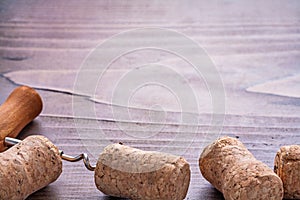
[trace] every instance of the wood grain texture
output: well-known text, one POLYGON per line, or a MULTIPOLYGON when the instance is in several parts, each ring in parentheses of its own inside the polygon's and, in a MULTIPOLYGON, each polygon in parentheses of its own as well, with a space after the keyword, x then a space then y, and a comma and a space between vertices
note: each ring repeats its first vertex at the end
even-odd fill
MULTIPOLYGON (((2 104, 10 92, 19 84, 25 84, 36 88, 43 100, 44 108, 40 117, 30 124, 21 132, 20 139, 35 134, 44 135, 66 153, 73 155, 83 152, 89 153, 92 163, 96 163, 96 159, 107 143, 122 142, 127 145, 145 150, 171 151, 170 142, 175 141, 175 150, 185 157, 191 166, 191 183, 186 200, 203 199, 223 199, 222 195, 213 188, 200 174, 198 159, 205 143, 204 137, 210 126, 212 110, 211 101, 204 80, 196 76, 190 66, 176 56, 162 52, 142 50, 123 56, 114 62, 100 81, 94 96, 83 94, 74 94, 73 88, 76 76, 80 69, 81 64, 91 50, 114 35, 137 28, 150 27, 168 28, 184 34, 195 41, 207 51, 222 79, 226 95, 226 111, 221 136, 226 135, 239 138, 256 158, 273 168, 274 156, 281 145, 300 144, 300 103, 299 96, 300 30, 300 3, 296 1, 243 1, 237 2, 225 1, 221 2, 193 1, 186 2, 178 1, 149 2, 143 1, 51 1, 43 1, 29 0, 25 1, 5 0, 0 2, 0 100, 2 104), (146 89, 137 94, 128 108, 131 118, 124 118, 114 115, 113 109, 127 109, 108 102, 112 90, 120 78, 134 66, 153 62, 174 67, 196 91, 200 111, 191 114, 200 123, 182 124, 180 109, 172 97, 158 88, 146 89), (74 109, 82 109, 74 102, 74 98, 79 102, 93 107, 95 115, 84 113, 80 116, 74 116, 74 109), (152 120, 151 116, 159 116, 151 105, 158 102, 167 110, 163 114, 165 121, 152 120), (187 141, 175 136, 184 136, 189 135, 187 141), (147 138, 137 137, 149 134, 147 138)), ((106 196, 97 190, 93 180, 94 174, 86 169, 81 162, 77 163, 63 162, 63 173, 56 182, 30 196, 29 199, 91 199, 106 200, 115 198, 106 196)))

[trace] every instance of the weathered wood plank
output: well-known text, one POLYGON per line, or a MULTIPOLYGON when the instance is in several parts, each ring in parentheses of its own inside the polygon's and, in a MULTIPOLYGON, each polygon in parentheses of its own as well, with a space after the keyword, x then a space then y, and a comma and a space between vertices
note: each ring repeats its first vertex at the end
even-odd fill
MULTIPOLYGON (((119 1, 39 1, 31 0, 18 2, 9 0, 0 1, 0 104, 4 101, 11 90, 18 84, 24 84, 36 87, 44 100, 44 109, 40 117, 22 131, 20 138, 35 134, 41 134, 46 136, 67 153, 73 155, 88 151, 94 164, 105 143, 120 142, 146 150, 171 151, 170 143, 174 142, 175 150, 185 157, 191 163, 192 177, 187 199, 223 199, 222 195, 203 179, 198 168, 198 158, 203 146, 204 135, 210 128, 212 110, 209 93, 205 84, 185 62, 175 56, 165 52, 139 51, 123 56, 114 62, 99 82, 94 94, 75 94, 73 88, 76 76, 84 59, 98 44, 123 31, 150 26, 172 29, 194 40, 203 47, 214 62, 223 82, 226 95, 226 111, 221 134, 239 138, 256 157, 272 167, 275 154, 281 145, 300 143, 300 103, 299 96, 300 30, 299 22, 300 4, 296 1, 262 1, 218 2, 196 1, 185 3, 178 1, 150 2, 140 1, 127 2, 119 1), (180 109, 172 99, 160 90, 156 88, 141 90, 128 108, 115 105, 110 100, 112 90, 121 77, 135 66, 153 62, 171 66, 179 72, 196 91, 200 109, 191 114, 199 123, 182 124, 180 109), (80 109, 73 98, 94 108, 96 115, 85 113, 80 116, 74 116, 74 108, 80 109), (166 109, 164 121, 154 120, 151 116, 158 114, 150 104, 159 102, 166 109), (112 109, 119 109, 123 112, 128 109, 131 118, 115 116, 112 109), (278 91, 270 90, 270 84, 278 91), (184 140, 179 136, 189 136, 184 140), (149 135, 148 138, 139 137, 149 135)), ((89 199, 108 200, 117 198, 107 197, 96 189, 93 180, 93 173, 86 170, 82 163, 72 163, 64 162, 63 173, 56 182, 30 196, 28 199, 89 199)), ((210 140, 220 135, 213 135, 210 140)))

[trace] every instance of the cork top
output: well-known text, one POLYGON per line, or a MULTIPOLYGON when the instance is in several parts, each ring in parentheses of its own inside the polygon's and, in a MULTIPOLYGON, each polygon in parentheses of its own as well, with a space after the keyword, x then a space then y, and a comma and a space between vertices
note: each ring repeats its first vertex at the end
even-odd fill
POLYGON ((181 157, 165 153, 152 151, 145 151, 133 148, 120 144, 111 144, 106 147, 103 152, 100 156, 98 162, 99 162, 114 169, 131 173, 143 173, 148 172, 155 171, 160 169, 167 164, 174 165, 181 157), (123 154, 126 153, 126 156, 123 154))

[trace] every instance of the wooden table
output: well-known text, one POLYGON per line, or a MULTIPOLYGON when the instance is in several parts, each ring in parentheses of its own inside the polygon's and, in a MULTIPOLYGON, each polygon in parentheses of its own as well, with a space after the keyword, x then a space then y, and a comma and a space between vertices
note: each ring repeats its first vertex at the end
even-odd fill
MULTIPOLYGON (((239 2, 229 1, 220 2, 194 1, 187 2, 175 1, 152 2, 136 1, 127 2, 123 1, 19 1, 3 0, 0 4, 0 100, 1 104, 14 87, 24 84, 36 88, 43 98, 44 106, 42 114, 21 132, 19 139, 34 134, 45 135, 67 154, 75 155, 86 151, 91 157, 91 162, 96 163, 97 157, 106 143, 122 142, 128 145, 147 150, 169 151, 173 141, 177 153, 186 158, 191 165, 192 175, 190 187, 186 199, 222 199, 222 195, 217 191, 201 176, 198 166, 198 159, 203 147, 205 138, 210 141, 218 136, 227 135, 239 138, 254 155, 272 168, 276 151, 284 144, 300 144, 300 25, 300 3, 296 1, 243 1, 239 2), (181 57, 159 49, 141 49, 122 55, 113 62, 97 82, 89 83, 91 74, 86 76, 86 82, 76 79, 82 72, 83 63, 93 49, 113 36, 122 32, 146 27, 159 27, 174 31, 191 39, 206 51, 222 81, 225 97, 216 100, 225 106, 225 110, 221 114, 222 130, 209 136, 204 135, 211 126, 211 117, 215 115, 209 91, 203 77, 197 75, 190 64, 183 61, 181 57), (131 72, 151 63, 160 64, 176 71, 182 81, 178 90, 164 87, 165 79, 172 83, 172 75, 161 71, 157 72, 162 86, 151 84, 139 84, 129 90, 130 98, 127 105, 116 105, 112 93, 119 88, 129 88, 128 84, 116 85, 131 72), (190 103, 189 98, 177 98, 185 84, 192 86, 198 107, 190 115, 195 121, 183 124, 182 117, 185 105, 190 103), (76 92, 76 86, 91 84, 94 93, 82 94, 76 92), (130 117, 121 115, 120 113, 130 113, 130 117), (184 134, 188 135, 186 139, 182 140, 184 134), (91 111, 85 109, 90 106, 91 111)), ((32 195, 27 199, 114 199, 99 192, 94 185, 93 173, 85 169, 83 163, 73 163, 63 162, 63 173, 57 181, 32 195)), ((173 44, 179 49, 184 46, 176 44, 176 39, 173 44)), ((143 39, 142 35, 131 40, 143 39)), ((115 51, 112 47, 106 51, 115 51)), ((148 77, 146 71, 143 76, 148 77)))

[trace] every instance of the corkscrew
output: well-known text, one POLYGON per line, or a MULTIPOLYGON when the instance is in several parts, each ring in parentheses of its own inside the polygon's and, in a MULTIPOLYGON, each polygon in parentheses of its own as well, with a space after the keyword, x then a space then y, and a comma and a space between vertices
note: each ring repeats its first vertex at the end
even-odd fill
POLYGON ((71 156, 66 154, 56 146, 47 138, 41 135, 34 135, 26 137, 24 140, 14 139, 20 131, 42 111, 42 100, 38 93, 33 89, 25 86, 21 86, 13 91, 6 101, 0 107, 0 151, 6 150, 0 154, 0 199, 25 199, 31 194, 48 185, 56 180, 62 172, 62 159, 71 162, 76 162, 82 160, 87 169, 94 172, 94 178, 96 187, 103 193, 111 196, 138 199, 160 199, 171 200, 176 199, 181 200, 185 198, 188 189, 190 178, 190 172, 189 165, 185 159, 181 157, 159 152, 145 151, 126 146, 121 143, 108 145, 99 156, 96 166, 91 165, 87 154, 83 153, 76 156, 71 156))

